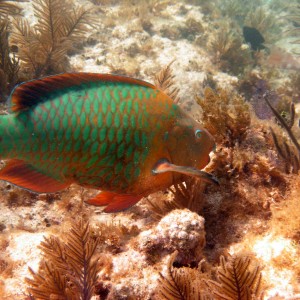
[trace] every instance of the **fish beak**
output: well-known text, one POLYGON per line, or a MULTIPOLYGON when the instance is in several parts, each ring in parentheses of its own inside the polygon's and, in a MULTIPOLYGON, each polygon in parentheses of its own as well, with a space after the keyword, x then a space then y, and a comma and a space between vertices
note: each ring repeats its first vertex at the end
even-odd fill
POLYGON ((204 181, 218 185, 220 185, 218 179, 213 175, 204 171, 202 171, 192 167, 179 166, 169 163, 167 160, 163 159, 159 161, 158 161, 152 170, 153 175, 154 174, 158 174, 168 172, 175 172, 198 178, 204 181))

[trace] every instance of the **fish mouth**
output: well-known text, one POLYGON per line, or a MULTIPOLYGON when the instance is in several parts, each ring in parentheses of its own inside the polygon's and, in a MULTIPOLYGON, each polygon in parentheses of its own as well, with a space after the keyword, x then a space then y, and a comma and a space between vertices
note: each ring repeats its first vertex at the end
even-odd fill
POLYGON ((215 184, 216 185, 220 185, 219 181, 214 175, 198 169, 193 167, 180 166, 174 165, 172 163, 172 170, 173 172, 177 172, 182 174, 198 178, 206 182, 215 184))
MULTIPOLYGON (((211 174, 193 167, 181 166, 176 165, 169 162, 169 160, 165 159, 160 159, 155 165, 152 170, 153 175, 167 172, 171 172, 178 173, 198 178, 206 182, 212 183, 216 185, 220 185, 218 180, 215 176, 211 174)), ((173 185, 176 181, 175 175, 174 173, 172 177, 173 179, 173 185)))

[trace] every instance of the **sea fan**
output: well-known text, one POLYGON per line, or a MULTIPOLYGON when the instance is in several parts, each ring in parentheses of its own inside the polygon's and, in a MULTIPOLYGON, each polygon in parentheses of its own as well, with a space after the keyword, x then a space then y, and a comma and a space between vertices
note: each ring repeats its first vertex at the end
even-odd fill
POLYGON ((34 272, 30 267, 29 269, 33 278, 31 279, 27 278, 26 280, 29 285, 28 291, 35 299, 58 299, 87 300, 91 299, 94 294, 94 288, 96 283, 99 267, 95 256, 96 248, 99 242, 99 238, 93 239, 89 224, 81 220, 74 223, 67 237, 67 243, 61 241, 56 237, 52 236, 44 239, 40 246, 44 254, 44 258, 42 261, 38 272, 34 272))
POLYGON ((179 88, 174 87, 175 81, 174 79, 175 77, 172 72, 172 70, 171 65, 172 65, 174 61, 172 61, 158 73, 156 75, 154 81, 155 81, 155 85, 162 90, 173 99, 174 103, 178 103, 180 100, 178 95, 179 93, 179 88))
POLYGON ((159 218, 164 216, 171 211, 175 209, 182 209, 187 208, 193 212, 200 213, 202 209, 204 197, 203 196, 203 192, 206 186, 205 182, 192 178, 186 178, 184 182, 175 185, 167 189, 173 194, 173 198, 171 200, 163 198, 158 201, 151 201, 148 197, 146 199, 152 212, 153 212, 155 217, 159 218))
POLYGON ((20 14, 21 10, 19 6, 13 3, 10 3, 13 1, 0 0, 0 19, 8 19, 6 18, 10 15, 15 15, 20 14))
POLYGON ((213 299, 213 297, 203 290, 203 284, 201 284, 201 273, 197 270, 192 269, 187 267, 175 268, 173 266, 174 261, 178 253, 176 250, 171 256, 168 263, 166 276, 160 274, 158 293, 156 294, 155 299, 177 300, 192 300, 196 299, 201 300, 206 300, 213 299))
POLYGON ((66 56, 67 52, 72 48, 74 42, 82 37, 87 32, 89 27, 94 22, 88 10, 78 7, 74 7, 73 3, 67 0, 33 0, 34 14, 38 22, 33 29, 27 20, 17 19, 14 24, 15 28, 12 37, 13 42, 20 47, 18 55, 23 64, 25 70, 34 77, 58 73, 65 71, 67 63, 66 56))
POLYGON ((160 273, 159 286, 158 291, 156 295, 156 299, 182 300, 203 299, 237 300, 260 299, 262 298, 262 280, 261 269, 259 265, 253 266, 251 259, 247 256, 239 256, 241 255, 230 257, 226 262, 225 257, 221 256, 219 269, 217 273, 217 281, 207 279, 208 274, 200 272, 200 270, 188 268, 189 267, 174 268, 173 264, 178 252, 174 252, 171 256, 168 265, 166 277, 160 273))
POLYGON ((252 262, 249 256, 234 256, 227 260, 221 255, 220 261, 220 265, 217 276, 217 281, 210 280, 207 282, 215 299, 226 300, 239 300, 258 299, 262 298, 261 286, 262 282, 261 268, 258 265, 254 267, 250 266, 252 262))

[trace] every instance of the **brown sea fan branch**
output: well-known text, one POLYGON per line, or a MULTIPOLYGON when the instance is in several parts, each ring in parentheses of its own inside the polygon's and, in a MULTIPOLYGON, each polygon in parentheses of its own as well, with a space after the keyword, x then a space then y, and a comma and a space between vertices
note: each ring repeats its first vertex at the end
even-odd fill
POLYGON ((98 257, 95 257, 97 247, 99 243, 99 238, 93 238, 89 224, 82 219, 74 223, 68 235, 66 243, 61 242, 58 238, 54 237, 46 238, 41 244, 41 248, 44 254, 44 259, 41 264, 38 272, 30 271, 33 279, 25 279, 29 285, 28 291, 35 297, 42 299, 48 299, 52 297, 56 299, 88 300, 92 298, 94 294, 94 289, 96 282, 99 269, 98 261, 98 257))
POLYGON ((209 280, 207 283, 216 299, 227 299, 246 300, 254 298, 260 298, 262 295, 261 291, 262 281, 261 269, 259 265, 253 267, 250 257, 244 256, 234 256, 230 258, 226 261, 223 255, 220 259, 220 265, 219 269, 217 273, 217 281, 209 280))
POLYGON ((180 99, 179 98, 179 88, 174 87, 175 81, 175 75, 173 75, 171 66, 174 62, 174 60, 173 60, 157 74, 156 75, 154 81, 156 86, 162 90, 169 96, 173 99, 174 103, 179 103, 180 99))
POLYGON ((173 267, 174 261, 179 252, 175 251, 170 257, 168 262, 166 275, 159 273, 160 276, 159 281, 159 286, 158 291, 155 296, 155 299, 168 300, 192 300, 196 299, 203 300, 208 300, 213 298, 202 287, 201 282, 201 273, 196 270, 191 269, 186 267, 177 268, 173 267))
POLYGON ((95 20, 87 9, 82 7, 74 7, 73 3, 67 0, 33 0, 34 14, 38 22, 32 29, 27 22, 22 20, 16 20, 15 23, 16 30, 13 32, 12 39, 15 44, 20 46, 20 50, 18 54, 25 68, 29 73, 33 73, 31 77, 38 77, 62 72, 66 70, 67 62, 67 53, 73 46, 74 42, 81 38, 87 33, 89 28, 93 26, 95 20))

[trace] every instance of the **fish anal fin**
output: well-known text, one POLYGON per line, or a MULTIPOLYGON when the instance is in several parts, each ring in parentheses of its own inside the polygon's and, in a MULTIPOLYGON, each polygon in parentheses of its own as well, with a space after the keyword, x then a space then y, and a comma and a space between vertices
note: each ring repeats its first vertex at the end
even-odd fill
POLYGON ((103 211, 107 213, 110 213, 117 212, 125 210, 129 208, 138 202, 138 201, 143 197, 139 195, 119 194, 113 192, 109 192, 103 191, 105 192, 101 192, 93 198, 90 199, 85 202, 92 205, 100 206, 104 206, 107 205, 105 209, 103 211))
POLYGON ((20 160, 13 159, 8 161, 5 167, 0 170, 0 180, 4 180, 23 188, 39 193, 51 193, 56 192, 65 188, 69 186, 69 184, 60 182, 48 176, 41 173, 32 166, 20 160))
POLYGON ((86 73, 65 73, 26 82, 19 85, 14 89, 10 97, 11 109, 14 112, 26 110, 42 101, 45 101, 45 97, 50 94, 49 100, 52 92, 58 92, 68 88, 75 87, 79 87, 84 84, 92 82, 112 82, 133 84, 148 87, 154 89, 156 88, 153 85, 144 81, 124 76, 108 74, 86 73))

